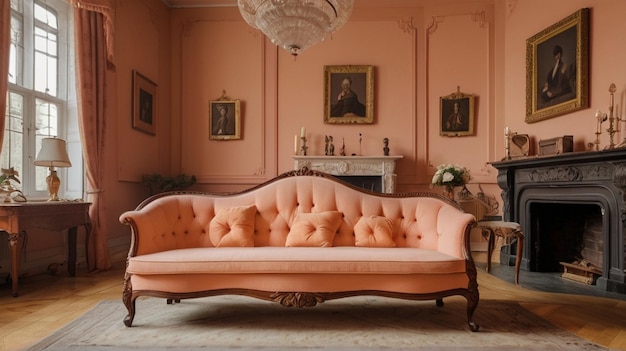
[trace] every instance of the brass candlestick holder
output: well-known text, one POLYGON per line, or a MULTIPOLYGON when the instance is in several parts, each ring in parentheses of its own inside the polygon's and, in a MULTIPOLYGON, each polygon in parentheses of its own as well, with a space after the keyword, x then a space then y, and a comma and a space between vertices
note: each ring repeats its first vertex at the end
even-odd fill
POLYGON ((608 118, 609 122, 609 128, 606 130, 609 134, 609 144, 608 149, 612 149, 615 147, 614 138, 615 133, 620 130, 614 128, 616 120, 614 114, 614 94, 616 90, 616 87, 614 83, 612 83, 609 88, 610 96, 609 114, 608 118))

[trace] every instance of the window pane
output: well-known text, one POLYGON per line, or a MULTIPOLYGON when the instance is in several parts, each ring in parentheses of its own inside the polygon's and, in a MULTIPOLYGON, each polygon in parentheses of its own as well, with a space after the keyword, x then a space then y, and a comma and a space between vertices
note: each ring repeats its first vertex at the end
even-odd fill
POLYGON ((23 1, 21 0, 11 0, 11 9, 17 11, 21 13, 23 12, 23 1))
POLYGON ((13 16, 11 18, 11 40, 9 58, 9 82, 12 83, 22 85, 23 79, 23 72, 22 74, 24 48, 23 27, 23 19, 13 16))
POLYGON ((40 99, 36 99, 36 131, 37 136, 49 137, 50 136, 58 136, 58 132, 57 128, 58 124, 58 109, 56 104, 48 102, 44 100, 40 99))
POLYGON ((36 20, 40 21, 54 29, 58 29, 57 18, 56 14, 47 9, 43 7, 46 6, 38 3, 35 3, 34 10, 34 16, 36 20))
MULTIPOLYGON (((9 120, 5 127, 5 134, 3 142, 2 151, 0 158, 0 167, 5 168, 13 167, 20 175, 23 174, 23 115, 23 96, 9 91, 7 98, 6 116, 9 120)), ((22 189, 21 184, 16 184, 11 184, 18 189, 22 189)))
POLYGON ((35 90, 48 94, 52 96, 57 96, 57 76, 58 72, 57 63, 57 35, 46 31, 42 28, 36 26, 35 31, 35 90))

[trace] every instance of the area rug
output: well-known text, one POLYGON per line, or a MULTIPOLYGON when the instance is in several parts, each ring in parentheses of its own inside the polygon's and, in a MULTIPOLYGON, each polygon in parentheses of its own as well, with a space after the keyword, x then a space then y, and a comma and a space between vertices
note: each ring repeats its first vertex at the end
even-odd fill
POLYGON ((465 299, 459 298, 446 299, 444 307, 436 307, 434 301, 410 301, 377 297, 355 297, 329 301, 312 308, 289 308, 273 303, 241 296, 221 296, 184 300, 179 304, 167 305, 164 299, 150 298, 138 299, 134 324, 129 328, 123 325, 126 310, 121 301, 102 301, 87 313, 28 349, 29 351, 44 350, 101 350, 112 351, 135 350, 255 350, 297 350, 306 351, 329 350, 348 351, 365 350, 529 350, 607 350, 602 347, 580 338, 551 324, 514 303, 485 300, 481 301, 475 314, 475 319, 480 325, 480 332, 470 332, 467 324, 465 299))

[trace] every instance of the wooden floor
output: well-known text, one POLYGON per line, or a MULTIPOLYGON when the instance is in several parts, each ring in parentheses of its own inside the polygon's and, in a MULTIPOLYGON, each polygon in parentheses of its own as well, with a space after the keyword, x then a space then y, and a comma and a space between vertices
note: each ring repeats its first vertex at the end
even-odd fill
MULTIPOLYGON (((110 271, 88 274, 79 270, 75 278, 70 277, 64 272, 55 276, 46 274, 24 277, 20 280, 20 296, 16 298, 11 297, 9 284, 0 284, 0 351, 21 350, 58 329, 79 316, 103 299, 121 299, 123 275, 123 263, 118 263, 110 271)), ((626 300, 565 294, 540 292, 515 285, 489 274, 479 269, 479 287, 481 300, 517 300, 523 307, 553 323, 581 337, 616 350, 626 350, 626 300)))

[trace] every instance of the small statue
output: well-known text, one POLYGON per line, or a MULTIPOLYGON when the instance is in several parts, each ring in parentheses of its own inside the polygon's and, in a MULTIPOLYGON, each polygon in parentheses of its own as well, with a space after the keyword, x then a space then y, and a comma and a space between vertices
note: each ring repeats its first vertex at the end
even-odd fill
POLYGON ((345 139, 342 139, 342 145, 340 155, 342 156, 346 156, 345 149, 345 139))
POLYGON ((384 146, 383 151, 385 156, 389 156, 389 150, 390 150, 388 146, 389 143, 389 139, 385 137, 383 140, 384 146))
POLYGON ((328 150, 327 155, 330 156, 334 156, 334 147, 335 149, 333 142, 333 138, 334 137, 330 136, 328 138, 328 150))
POLYGON ((325 135, 325 155, 328 156, 329 154, 329 136, 327 135, 325 135))

